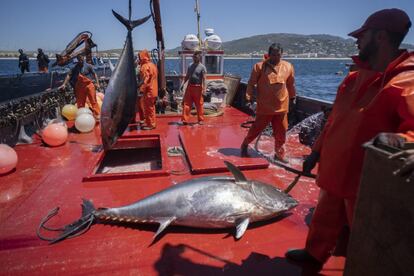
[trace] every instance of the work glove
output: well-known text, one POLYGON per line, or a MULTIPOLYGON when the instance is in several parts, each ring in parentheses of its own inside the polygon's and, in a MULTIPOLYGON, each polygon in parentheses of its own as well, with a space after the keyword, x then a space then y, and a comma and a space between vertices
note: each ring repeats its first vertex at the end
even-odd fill
POLYGON ((320 155, 318 152, 314 151, 312 151, 310 155, 308 155, 303 163, 303 173, 308 174, 309 174, 316 165, 316 164, 319 160, 320 155))
POLYGON ((373 143, 376 146, 380 145, 384 145, 396 148, 403 148, 403 147, 405 143, 406 139, 399 135, 395 133, 380 133, 374 138, 373 143))
POLYGON ((406 182, 414 182, 414 149, 409 149, 411 150, 404 150, 389 156, 389 159, 398 159, 402 160, 402 164, 401 167, 393 172, 394 175, 402 177, 406 177, 406 182))

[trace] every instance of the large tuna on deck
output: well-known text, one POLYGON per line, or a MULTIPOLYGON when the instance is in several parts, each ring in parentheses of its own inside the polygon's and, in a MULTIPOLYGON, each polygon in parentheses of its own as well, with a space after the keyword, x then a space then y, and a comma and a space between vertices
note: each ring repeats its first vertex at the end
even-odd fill
POLYGON ((158 223, 159 227, 154 238, 170 225, 178 225, 202 228, 223 228, 236 227, 236 239, 241 238, 245 232, 250 222, 266 220, 277 216, 289 210, 298 204, 296 200, 276 187, 254 180, 247 180, 241 171, 231 163, 225 161, 227 167, 232 173, 234 178, 225 176, 207 177, 189 180, 166 189, 129 205, 115 208, 101 208, 95 209, 90 201, 84 200, 82 207, 82 217, 77 221, 63 228, 61 235, 55 238, 45 238, 40 233, 40 229, 49 230, 44 224, 57 213, 57 209, 51 212, 40 224, 38 234, 41 239, 47 240, 53 243, 79 234, 79 232, 87 231, 92 224, 98 222, 104 223, 107 221, 113 223, 114 221, 136 223, 158 223))
POLYGON ((105 150, 109 150, 112 146, 123 133, 131 120, 135 114, 135 108, 137 97, 137 82, 135 73, 134 58, 131 32, 135 27, 140 25, 147 21, 151 16, 146 17, 135 21, 127 20, 114 11, 112 11, 114 15, 120 22, 124 24, 128 31, 126 41, 120 57, 114 71, 113 72, 106 90, 102 108, 100 121, 102 142, 105 150))

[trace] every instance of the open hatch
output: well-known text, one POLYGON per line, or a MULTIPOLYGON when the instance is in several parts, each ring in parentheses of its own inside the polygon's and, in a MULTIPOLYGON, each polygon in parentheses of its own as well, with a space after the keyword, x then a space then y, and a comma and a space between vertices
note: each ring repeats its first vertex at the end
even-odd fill
POLYGON ((107 180, 136 178, 149 177, 169 175, 169 171, 167 168, 167 155, 162 138, 157 134, 151 135, 130 135, 120 137, 112 149, 101 153, 91 171, 83 180, 86 181, 107 180))

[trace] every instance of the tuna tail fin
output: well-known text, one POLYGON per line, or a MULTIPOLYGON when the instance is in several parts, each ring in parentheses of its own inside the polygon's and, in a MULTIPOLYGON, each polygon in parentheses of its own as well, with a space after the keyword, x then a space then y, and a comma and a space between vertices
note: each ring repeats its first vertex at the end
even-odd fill
POLYGON ((95 220, 94 212, 95 208, 91 201, 83 199, 82 208, 82 217, 76 221, 61 228, 52 228, 45 225, 52 217, 56 216, 60 208, 58 207, 49 212, 49 214, 44 218, 42 220, 37 230, 37 234, 40 239, 48 241, 52 244, 64 240, 64 239, 76 237, 88 231, 95 220), (60 232, 57 236, 53 238, 45 237, 40 234, 41 230, 47 231, 51 231, 60 232))
POLYGON ((136 27, 146 22, 152 15, 147 16, 143 18, 137 20, 131 21, 125 18, 119 14, 112 10, 113 15, 129 30, 127 31, 131 31, 136 27))

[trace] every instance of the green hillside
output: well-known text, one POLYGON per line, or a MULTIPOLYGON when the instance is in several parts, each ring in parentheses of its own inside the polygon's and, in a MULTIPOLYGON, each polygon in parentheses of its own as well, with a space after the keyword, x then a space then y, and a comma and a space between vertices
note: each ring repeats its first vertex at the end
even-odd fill
MULTIPOLYGON (((357 49, 355 45, 355 40, 350 38, 346 39, 336 36, 322 34, 312 35, 305 35, 282 33, 270 34, 258 35, 225 42, 223 43, 222 47, 227 55, 249 56, 254 55, 260 56, 267 52, 267 50, 270 44, 276 42, 280 43, 284 49, 285 56, 296 57, 335 57, 337 58, 348 57, 357 53, 357 49)), ((167 55, 171 56, 175 56, 180 48, 178 47, 167 51, 167 55)), ((401 47, 414 50, 414 45, 408 45, 406 44, 401 47)))
MULTIPOLYGON (((235 56, 262 56, 267 50, 270 44, 276 42, 280 43, 284 49, 285 57, 323 57, 341 58, 348 57, 357 53, 357 49, 355 45, 355 40, 350 38, 346 39, 341 37, 323 34, 310 35, 306 35, 283 33, 273 33, 253 36, 225 42, 224 41, 222 46, 226 55, 235 56)), ((111 49, 109 50, 100 50, 99 53, 106 57, 118 57, 121 53, 122 49, 111 49)), ((18 57, 18 51, 0 51, 0 57, 18 57)), ((177 47, 166 51, 166 56, 177 56, 181 47, 177 47)), ((404 44, 400 47, 414 51, 414 45, 404 44)), ((26 53, 31 57, 35 56, 35 51, 27 51, 26 53)), ((52 57, 54 57, 54 52, 46 51, 52 57)))

